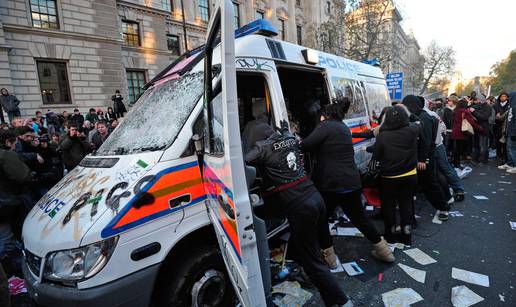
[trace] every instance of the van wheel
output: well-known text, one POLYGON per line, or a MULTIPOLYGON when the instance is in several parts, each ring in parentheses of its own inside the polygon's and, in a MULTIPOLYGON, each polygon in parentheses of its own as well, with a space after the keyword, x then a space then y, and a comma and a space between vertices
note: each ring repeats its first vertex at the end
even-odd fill
POLYGON ((235 294, 230 280, 221 254, 217 246, 207 246, 182 254, 170 261, 160 276, 157 286, 157 306, 163 307, 168 306, 173 306, 218 307, 235 305, 235 294))

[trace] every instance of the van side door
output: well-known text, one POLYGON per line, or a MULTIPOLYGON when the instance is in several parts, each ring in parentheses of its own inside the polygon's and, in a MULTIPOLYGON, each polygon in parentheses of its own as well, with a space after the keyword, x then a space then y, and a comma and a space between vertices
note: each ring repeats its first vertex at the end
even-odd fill
POLYGON ((204 110, 207 123, 204 136, 205 152, 203 156, 203 177, 207 198, 206 204, 229 275, 242 306, 266 306, 266 302, 260 267, 253 216, 246 178, 240 134, 235 63, 235 44, 233 20, 233 3, 229 0, 221 0, 217 4, 209 24, 207 40, 205 47, 205 59, 204 110), (213 65, 219 58, 221 65, 213 65), (220 34, 220 45, 217 46, 220 34))

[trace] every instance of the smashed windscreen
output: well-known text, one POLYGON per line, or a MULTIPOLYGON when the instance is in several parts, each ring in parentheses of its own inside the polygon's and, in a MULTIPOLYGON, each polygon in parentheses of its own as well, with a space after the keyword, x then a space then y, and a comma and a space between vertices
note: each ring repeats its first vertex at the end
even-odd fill
POLYGON ((203 71, 184 75, 180 78, 167 81, 150 89, 145 92, 119 126, 108 138, 98 150, 96 155, 118 155, 131 154, 146 151, 162 150, 173 142, 201 96, 203 92, 203 71))

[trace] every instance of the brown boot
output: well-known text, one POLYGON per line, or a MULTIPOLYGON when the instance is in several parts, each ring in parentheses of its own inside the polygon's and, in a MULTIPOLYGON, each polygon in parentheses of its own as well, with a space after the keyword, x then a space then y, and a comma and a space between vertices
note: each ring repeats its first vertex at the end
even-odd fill
POLYGON ((325 261, 330 269, 333 270, 337 268, 337 257, 334 250, 333 246, 329 247, 329 248, 322 250, 322 253, 325 261))
POLYGON ((394 262, 395 258, 389 247, 387 243, 383 237, 381 237, 381 241, 378 243, 374 244, 374 249, 372 252, 373 257, 374 257, 379 260, 386 262, 394 262))

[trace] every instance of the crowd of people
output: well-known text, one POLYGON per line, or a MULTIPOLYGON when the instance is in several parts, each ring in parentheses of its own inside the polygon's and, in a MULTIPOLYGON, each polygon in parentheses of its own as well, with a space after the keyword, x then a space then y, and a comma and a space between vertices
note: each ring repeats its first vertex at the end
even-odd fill
POLYGON ((101 109, 90 108, 88 112, 84 115, 76 108, 71 115, 66 110, 59 114, 47 109, 46 115, 40 111, 36 111, 33 117, 21 118, 19 108, 20 100, 5 89, 0 90, 0 198, 0 260, 4 269, 10 274, 19 272, 21 256, 20 243, 21 228, 26 215, 36 202, 68 172, 78 165, 86 155, 98 149, 123 118, 127 111, 123 102, 123 98, 118 89, 112 97, 113 107, 108 107, 106 113, 101 109), (4 110, 7 115, 7 121, 4 115, 4 110))

